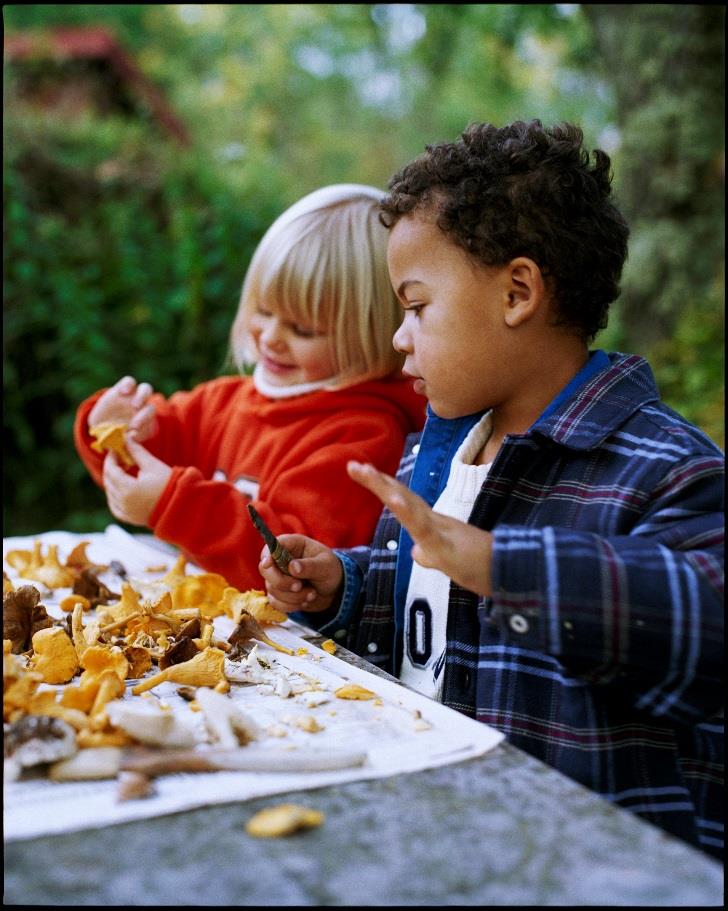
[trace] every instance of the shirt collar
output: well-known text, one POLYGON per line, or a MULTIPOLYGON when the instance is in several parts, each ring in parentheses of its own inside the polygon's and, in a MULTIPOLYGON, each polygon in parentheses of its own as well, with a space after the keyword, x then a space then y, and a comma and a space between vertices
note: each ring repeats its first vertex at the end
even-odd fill
POLYGON ((592 353, 586 365, 553 400, 530 429, 529 433, 539 434, 574 449, 590 449, 599 445, 645 404, 659 400, 659 394, 651 369, 645 360, 638 356, 598 350, 592 353))

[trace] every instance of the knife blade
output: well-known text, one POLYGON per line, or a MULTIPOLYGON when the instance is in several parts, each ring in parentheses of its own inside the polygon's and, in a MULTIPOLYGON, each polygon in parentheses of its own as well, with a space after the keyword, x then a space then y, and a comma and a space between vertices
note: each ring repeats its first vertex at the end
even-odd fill
POLYGON ((288 568, 290 561, 293 559, 291 554, 287 551, 270 530, 263 519, 250 503, 247 506, 253 524, 267 545, 271 554, 272 559, 280 570, 285 574, 290 575, 288 568))

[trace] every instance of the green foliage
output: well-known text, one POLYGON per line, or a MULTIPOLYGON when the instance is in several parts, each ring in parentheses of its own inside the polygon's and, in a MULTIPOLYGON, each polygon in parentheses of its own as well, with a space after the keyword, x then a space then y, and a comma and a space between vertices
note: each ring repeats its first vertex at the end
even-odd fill
POLYGON ((722 297, 723 277, 715 282, 710 295, 702 299, 688 300, 677 320, 673 337, 656 342, 650 352, 650 361, 658 381, 663 398, 674 408, 706 432, 721 448, 725 449, 725 408, 724 393, 725 359, 724 353, 725 317, 722 297))
POLYGON ((646 356, 652 364, 664 400, 706 431, 719 445, 724 446, 724 261, 725 237, 724 150, 724 6, 680 5, 592 5, 584 7, 599 49, 599 67, 610 76, 616 99, 616 117, 621 134, 615 181, 618 199, 631 227, 629 255, 622 282, 623 294, 614 309, 623 348, 646 356))
POLYGON ((4 454, 4 534, 29 533, 56 526, 92 531, 111 520, 102 493, 93 485, 73 450, 72 429, 76 406, 88 395, 129 373, 168 394, 226 371, 227 334, 235 312, 244 270, 261 235, 282 206, 274 199, 253 201, 230 192, 199 155, 155 144, 124 122, 86 120, 61 126, 43 118, 31 123, 9 123, 4 182, 5 197, 4 454))

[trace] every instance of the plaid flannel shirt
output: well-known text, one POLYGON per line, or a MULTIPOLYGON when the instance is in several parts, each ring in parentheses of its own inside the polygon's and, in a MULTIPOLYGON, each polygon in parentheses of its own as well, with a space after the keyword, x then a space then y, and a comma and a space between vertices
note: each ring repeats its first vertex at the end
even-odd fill
MULTIPOLYGON (((650 368, 641 357, 595 352, 586 368, 524 435, 507 437, 474 504, 469 522, 494 534, 492 565, 493 596, 483 599, 451 582, 442 702, 504 732, 509 741, 615 803, 719 857, 723 846, 723 537, 724 455, 704 434, 661 402, 650 368)), ((411 566, 411 538, 387 509, 383 510, 371 546, 337 551, 345 569, 345 591, 336 615, 298 615, 396 676, 401 662, 404 602, 411 566)), ((397 476, 433 504, 446 482, 452 456, 480 414, 446 422, 429 411, 423 434, 409 437, 397 476)))

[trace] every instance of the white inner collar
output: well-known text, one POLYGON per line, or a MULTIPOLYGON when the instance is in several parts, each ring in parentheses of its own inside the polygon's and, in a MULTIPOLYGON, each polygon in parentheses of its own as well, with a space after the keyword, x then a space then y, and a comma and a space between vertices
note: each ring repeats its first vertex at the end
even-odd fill
POLYGON ((332 386, 336 378, 330 377, 311 382, 292 385, 280 386, 269 383, 264 377, 264 368, 259 362, 255 367, 252 377, 256 389, 267 398, 278 399, 290 398, 306 394, 332 386))

